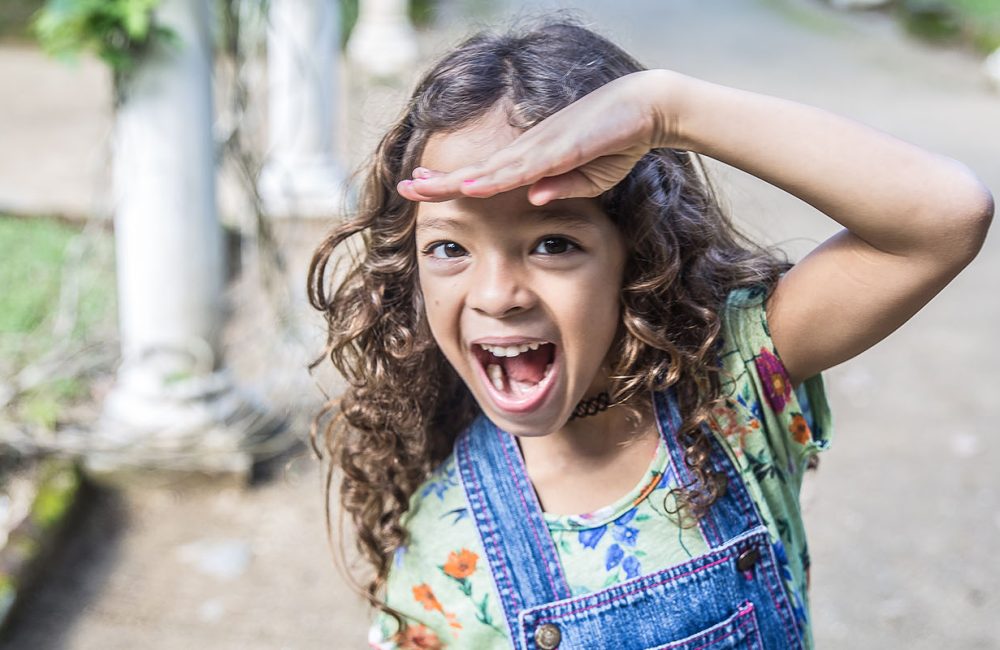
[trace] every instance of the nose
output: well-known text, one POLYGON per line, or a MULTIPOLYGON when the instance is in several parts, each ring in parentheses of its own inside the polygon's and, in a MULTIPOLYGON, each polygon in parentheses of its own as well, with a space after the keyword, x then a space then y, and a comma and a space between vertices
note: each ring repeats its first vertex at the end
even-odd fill
POLYGON ((502 256, 498 255, 478 259, 470 281, 470 286, 467 295, 467 305, 478 313, 496 318, 502 318, 529 310, 536 302, 536 295, 530 285, 529 279, 522 266, 502 256))

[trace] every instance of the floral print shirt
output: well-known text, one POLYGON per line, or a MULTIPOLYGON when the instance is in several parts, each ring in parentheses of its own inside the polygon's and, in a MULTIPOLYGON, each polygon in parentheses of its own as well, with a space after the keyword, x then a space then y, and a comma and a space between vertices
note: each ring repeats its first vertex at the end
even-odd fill
MULTIPOLYGON (((804 471, 813 463, 815 454, 828 447, 831 433, 830 416, 821 376, 812 377, 794 390, 770 338, 761 289, 742 289, 731 292, 723 314, 719 358, 723 371, 723 403, 714 411, 714 431, 728 443, 728 451, 764 517, 807 648, 812 646, 807 595, 809 558, 798 497, 804 471)), ((453 456, 446 460, 414 495, 404 523, 410 531, 410 543, 396 551, 387 582, 386 603, 412 619, 400 635, 392 618, 379 612, 369 632, 369 645, 377 649, 510 648, 510 643, 473 522, 468 513, 453 456)), ((544 515, 574 596, 590 592, 675 565, 709 551, 697 527, 681 528, 669 517, 668 454, 662 439, 643 478, 626 496, 595 512, 572 516, 544 515)))

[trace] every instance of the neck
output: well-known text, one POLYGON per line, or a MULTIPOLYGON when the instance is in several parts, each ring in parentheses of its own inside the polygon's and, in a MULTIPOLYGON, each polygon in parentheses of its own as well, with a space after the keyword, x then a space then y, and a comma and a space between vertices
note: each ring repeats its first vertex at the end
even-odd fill
POLYGON ((600 466, 612 461, 630 446, 651 439, 657 439, 658 433, 648 400, 635 399, 626 404, 616 405, 590 416, 571 418, 563 427, 549 435, 538 437, 519 437, 519 443, 530 474, 533 467, 537 473, 556 472, 571 469, 578 471, 589 467, 600 466))
POLYGON ((518 438, 528 475, 544 510, 554 514, 577 514, 591 512, 613 503, 636 485, 644 476, 658 443, 658 430, 648 401, 637 401, 633 404, 616 406, 592 416, 572 419, 560 429, 546 436, 518 438))

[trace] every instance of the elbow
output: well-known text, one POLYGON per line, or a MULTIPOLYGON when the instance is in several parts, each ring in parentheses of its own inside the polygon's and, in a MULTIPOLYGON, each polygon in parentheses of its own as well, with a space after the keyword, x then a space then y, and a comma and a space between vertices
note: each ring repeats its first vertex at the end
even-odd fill
POLYGON ((937 216, 933 218, 936 224, 937 235, 928 253, 946 266, 950 274, 956 274, 972 262, 983 246, 994 215, 995 207, 994 198, 990 191, 972 172, 965 168, 959 183, 954 183, 946 190, 947 202, 939 208, 937 216))
POLYGON ((976 181, 975 190, 970 193, 970 199, 956 220, 959 226, 955 229, 961 240, 958 258, 962 268, 968 265, 977 256, 985 241, 995 212, 995 204, 993 195, 985 185, 976 181))

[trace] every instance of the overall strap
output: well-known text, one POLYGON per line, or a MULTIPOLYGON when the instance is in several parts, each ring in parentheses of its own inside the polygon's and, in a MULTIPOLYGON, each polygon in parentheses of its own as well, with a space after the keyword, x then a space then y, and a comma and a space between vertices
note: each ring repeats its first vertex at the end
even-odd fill
MULTIPOLYGON (((498 428, 484 416, 479 416, 455 443, 456 462, 469 510, 477 529, 511 638, 517 648, 525 636, 520 628, 519 613, 525 610, 572 597, 555 547, 514 437, 498 428)), ((762 525, 762 520, 736 468, 715 436, 706 428, 712 444, 710 469, 725 481, 725 490, 698 524, 709 546, 714 549, 740 534, 762 525)), ((693 478, 675 434, 682 421, 673 391, 653 394, 660 434, 665 441, 674 475, 682 486, 693 478)))
MULTIPOLYGON (((722 493, 698 522, 702 535, 711 548, 717 548, 729 540, 753 528, 763 525, 763 521, 739 473, 723 447, 726 443, 720 440, 708 427, 703 425, 703 430, 711 442, 711 451, 709 461, 711 472, 720 480, 724 481, 722 493)), ((668 449, 671 464, 681 486, 688 485, 693 481, 693 473, 686 463, 682 446, 676 439, 676 432, 681 424, 681 415, 672 390, 654 394, 654 403, 661 433, 668 449)))
POLYGON ((512 639, 520 639, 518 615, 521 610, 570 597, 571 593, 560 563, 557 551, 544 519, 539 502, 527 476, 522 457, 513 436, 499 429, 484 416, 479 416, 456 442, 456 461, 471 515, 474 519, 512 639))

